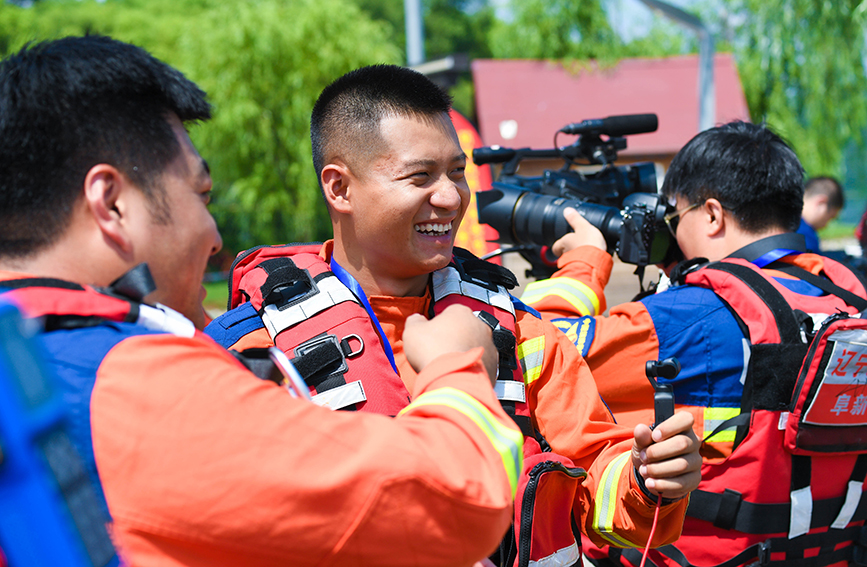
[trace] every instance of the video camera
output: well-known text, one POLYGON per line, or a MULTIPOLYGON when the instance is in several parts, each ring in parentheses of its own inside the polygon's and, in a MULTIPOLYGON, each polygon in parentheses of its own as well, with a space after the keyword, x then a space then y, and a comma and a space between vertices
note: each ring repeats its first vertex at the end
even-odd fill
POLYGON ((499 242, 516 246, 493 253, 487 257, 508 252, 519 252, 532 266, 526 275, 537 278, 548 278, 556 269, 556 259, 550 254, 549 246, 572 230, 562 215, 566 207, 574 208, 603 233, 610 254, 615 252, 623 262, 636 265, 640 277, 645 265, 664 262, 672 244, 663 216, 671 209, 658 193, 655 164, 649 162, 622 166, 613 165, 618 151, 626 148, 625 135, 653 132, 659 127, 656 114, 614 116, 568 124, 559 130, 554 139, 555 149, 534 150, 529 148, 515 149, 496 147, 479 148, 473 151, 473 160, 476 165, 503 163, 497 179, 490 190, 477 193, 478 219, 499 231, 499 242), (562 159, 565 163, 559 170, 547 170, 540 176, 517 176, 519 163, 525 159, 562 159), (556 147, 557 136, 561 133, 580 136, 574 144, 560 148, 556 147), (602 165, 596 172, 587 173, 574 169, 574 165, 602 165))

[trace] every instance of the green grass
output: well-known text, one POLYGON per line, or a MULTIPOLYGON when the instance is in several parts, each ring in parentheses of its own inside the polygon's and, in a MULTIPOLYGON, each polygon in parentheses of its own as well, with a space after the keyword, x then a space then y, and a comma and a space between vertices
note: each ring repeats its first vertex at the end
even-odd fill
POLYGON ((843 223, 836 221, 831 221, 828 225, 818 232, 820 239, 825 240, 829 240, 853 237, 854 239, 855 225, 851 223, 843 223))
POLYGON ((204 302, 204 306, 210 314, 214 315, 223 313, 226 309, 228 298, 228 294, 227 281, 223 280, 212 282, 206 282, 204 286, 207 292, 207 296, 204 302))

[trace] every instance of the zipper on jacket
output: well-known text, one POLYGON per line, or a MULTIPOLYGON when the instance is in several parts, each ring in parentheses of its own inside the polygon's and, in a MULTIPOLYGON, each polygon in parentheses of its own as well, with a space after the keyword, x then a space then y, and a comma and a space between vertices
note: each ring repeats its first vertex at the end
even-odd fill
POLYGON ((530 552, 535 494, 542 475, 549 472, 560 472, 574 478, 586 476, 586 471, 579 467, 568 467, 556 461, 549 460, 535 464, 528 474, 529 480, 526 486, 522 500, 521 507, 520 534, 518 549, 518 567, 528 567, 530 559, 530 552))

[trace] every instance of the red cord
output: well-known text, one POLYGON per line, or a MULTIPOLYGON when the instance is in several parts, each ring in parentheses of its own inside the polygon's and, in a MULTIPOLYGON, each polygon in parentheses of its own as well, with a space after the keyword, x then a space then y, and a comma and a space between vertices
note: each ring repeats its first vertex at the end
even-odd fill
POLYGON ((656 529, 661 503, 662 498, 660 494, 657 497, 657 503, 655 509, 653 521, 647 544, 645 548, 643 553, 641 562, 639 567, 644 567, 651 545, 652 540, 656 529))

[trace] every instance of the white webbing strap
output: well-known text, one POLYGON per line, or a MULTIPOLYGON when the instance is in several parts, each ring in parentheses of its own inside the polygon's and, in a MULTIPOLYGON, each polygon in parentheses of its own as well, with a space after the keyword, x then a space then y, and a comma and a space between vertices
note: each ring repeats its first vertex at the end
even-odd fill
POLYGON ((522 403, 526 402, 526 398, 525 385, 521 382, 514 380, 497 380, 494 386, 494 391, 498 399, 501 400, 513 401, 522 403))
POLYGON ((194 336, 196 330, 194 324, 182 314, 166 306, 159 304, 153 307, 142 303, 139 307, 139 314, 136 322, 148 329, 158 331, 164 331, 174 335, 188 338, 194 336))
POLYGON ((334 410, 338 410, 353 404, 364 402, 367 398, 361 381, 354 381, 325 391, 317 394, 312 397, 313 403, 323 407, 327 407, 334 410))
POLYGON ((790 512, 790 525, 788 537, 790 539, 806 534, 810 528, 812 513, 812 496, 810 486, 791 491, 790 496, 791 501, 790 512))
POLYGON ((575 565, 581 556, 577 542, 565 548, 561 549, 546 557, 536 560, 530 560, 527 567, 566 567, 575 565))
POLYGON ((497 286, 497 291, 492 291, 480 285, 462 280, 458 271, 450 266, 433 272, 432 277, 432 295, 435 302, 441 300, 447 296, 456 294, 471 298, 515 315, 510 293, 502 286, 497 286))
POLYGON ((849 524, 856 511, 861 498, 863 494, 863 482, 849 480, 846 497, 843 505, 837 517, 830 528, 839 529, 843 529, 849 524))
POLYGON ((316 283, 319 292, 296 304, 281 310, 278 306, 271 304, 265 306, 262 319, 269 334, 273 340, 281 332, 333 306, 345 301, 358 301, 351 291, 334 276, 328 276, 316 283))

